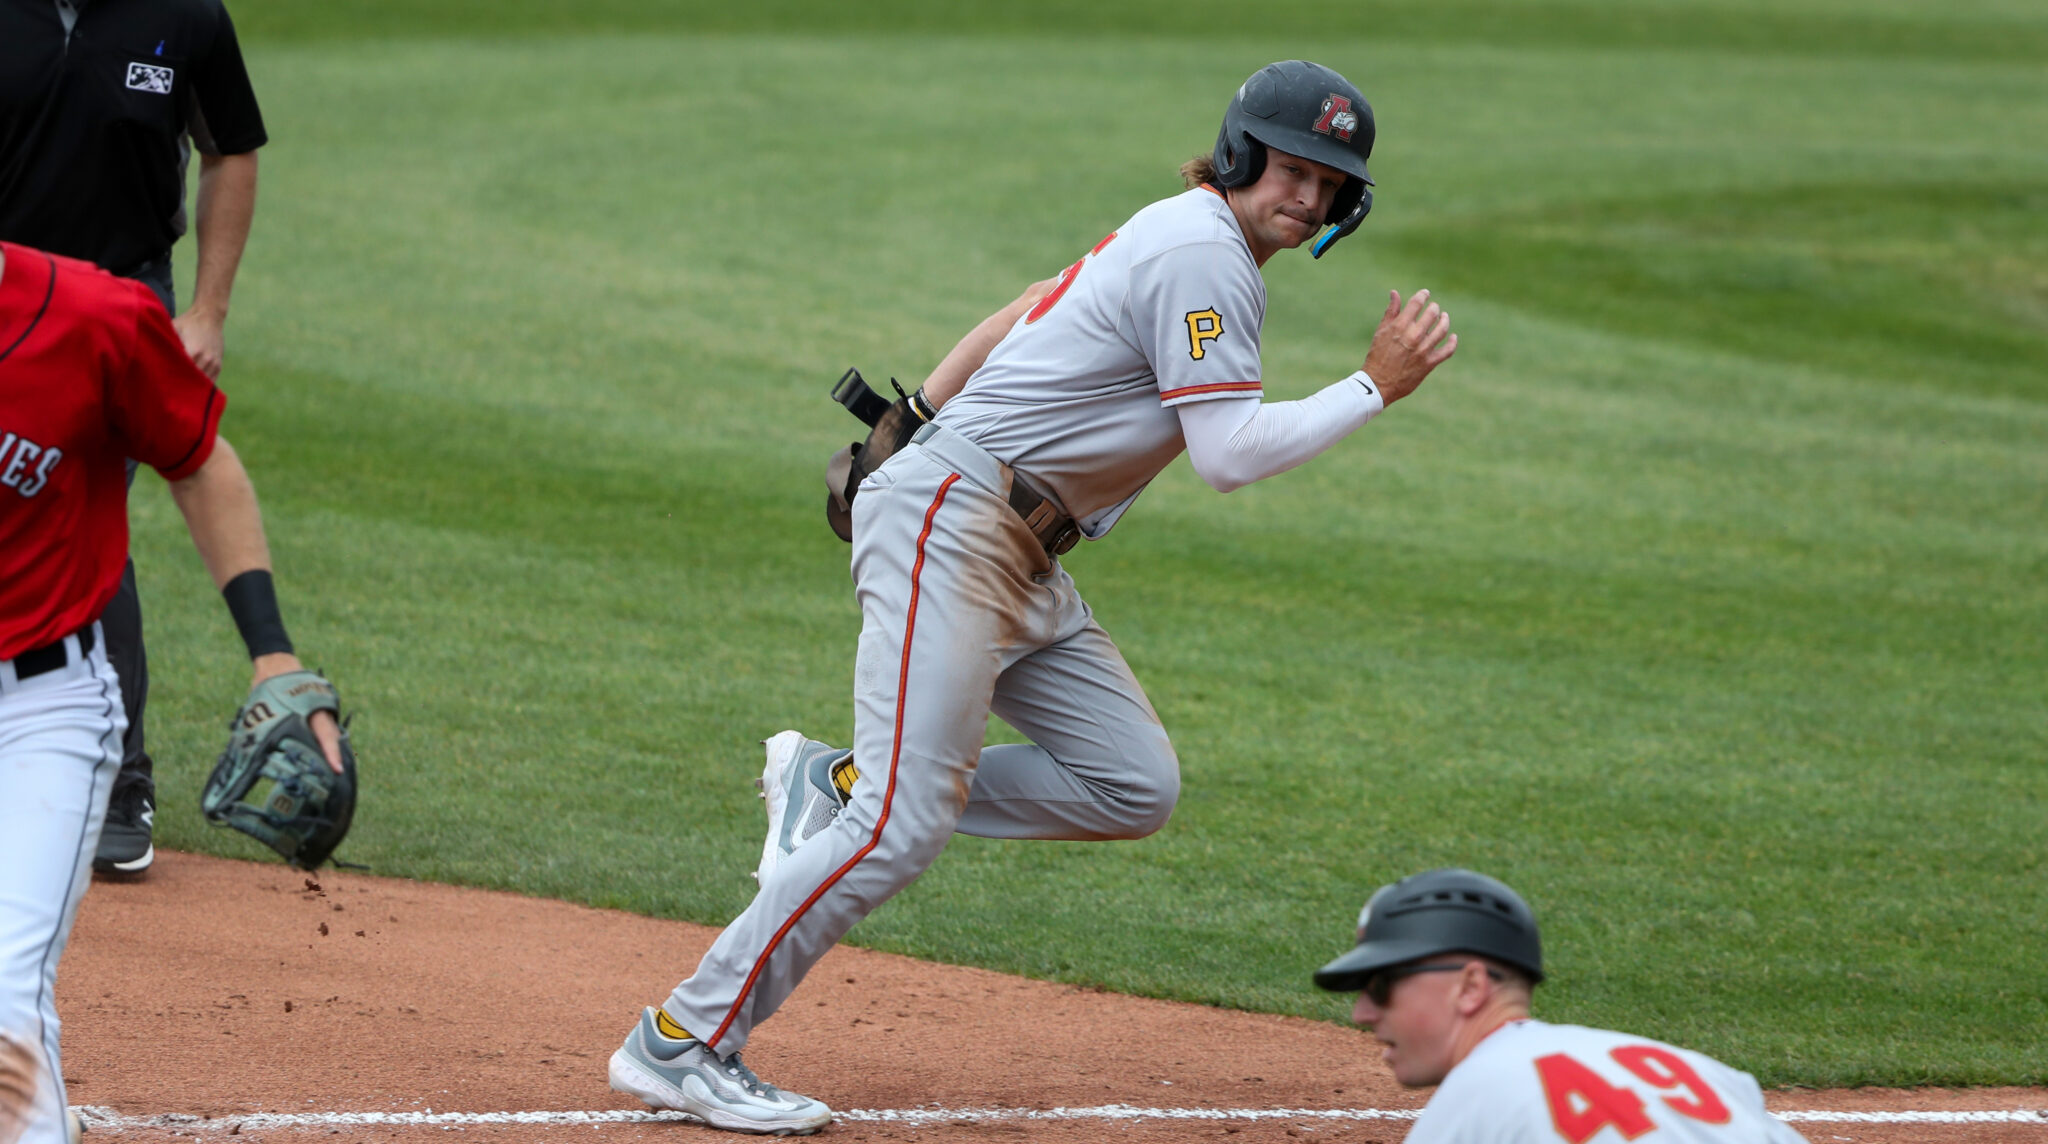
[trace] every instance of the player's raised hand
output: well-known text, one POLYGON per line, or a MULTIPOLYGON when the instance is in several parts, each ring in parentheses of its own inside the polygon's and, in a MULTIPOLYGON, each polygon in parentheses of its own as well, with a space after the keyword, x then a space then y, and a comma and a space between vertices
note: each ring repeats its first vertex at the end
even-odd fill
POLYGON ((1459 338, 1450 331, 1450 316, 1429 298, 1430 290, 1419 290, 1404 305, 1398 291, 1390 291, 1390 301, 1372 341, 1363 368, 1380 389, 1383 401, 1387 406, 1414 391, 1433 370, 1453 355, 1459 338))

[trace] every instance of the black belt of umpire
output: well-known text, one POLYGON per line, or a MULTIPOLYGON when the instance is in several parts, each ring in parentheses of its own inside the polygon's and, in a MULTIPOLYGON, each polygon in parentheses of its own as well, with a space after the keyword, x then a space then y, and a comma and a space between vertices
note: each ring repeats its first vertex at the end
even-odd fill
POLYGON ((1007 501, 1051 557, 1057 557, 1069 551, 1079 542, 1080 532, 1074 519, 1058 510, 1050 500, 1042 496, 1013 474, 1007 501))
POLYGON ((171 252, 167 250, 162 253, 143 260, 124 270, 116 272, 116 277, 141 280, 153 277, 168 277, 171 260, 171 252))
MULTIPOLYGON (((64 637, 50 643, 24 652, 13 659, 17 679, 27 679, 64 668, 70 662, 64 637)), ((75 632, 82 656, 89 656, 94 646, 93 626, 88 625, 75 632)))

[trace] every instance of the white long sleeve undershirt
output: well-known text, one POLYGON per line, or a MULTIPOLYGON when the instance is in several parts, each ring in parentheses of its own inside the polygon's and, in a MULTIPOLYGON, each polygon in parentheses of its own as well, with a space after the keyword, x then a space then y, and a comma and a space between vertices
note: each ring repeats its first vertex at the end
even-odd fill
POLYGON ((1361 427, 1385 407, 1377 387, 1362 370, 1306 398, 1295 401, 1263 402, 1255 396, 1192 402, 1177 407, 1189 458, 1198 476, 1220 492, 1228 492, 1303 464, 1361 427))

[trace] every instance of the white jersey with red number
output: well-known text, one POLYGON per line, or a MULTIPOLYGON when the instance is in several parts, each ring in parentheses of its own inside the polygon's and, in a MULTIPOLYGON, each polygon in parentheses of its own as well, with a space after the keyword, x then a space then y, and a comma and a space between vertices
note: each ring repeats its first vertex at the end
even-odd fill
POLYGON ((1488 1035, 1442 1082, 1407 1138, 1407 1144, 1615 1144, 1626 1140, 1650 1144, 1776 1144, 1802 1141, 1801 1135, 1766 1112, 1759 1086, 1751 1076, 1695 1052, 1629 1034, 1523 1019, 1488 1035))
POLYGON ((1060 503, 1092 539, 1104 535, 1143 488, 1186 447, 1175 406, 1195 401, 1263 395, 1259 336, 1266 305, 1264 280, 1224 197, 1205 185, 1146 207, 1063 272, 1053 290, 1021 318, 957 395, 943 405, 937 421, 972 440, 1060 503))

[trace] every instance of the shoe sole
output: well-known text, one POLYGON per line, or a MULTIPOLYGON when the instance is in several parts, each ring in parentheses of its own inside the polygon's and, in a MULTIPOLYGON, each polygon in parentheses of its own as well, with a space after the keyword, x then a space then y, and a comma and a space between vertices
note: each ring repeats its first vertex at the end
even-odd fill
POLYGON ((799 731, 785 730, 763 741, 765 760, 762 775, 755 784, 766 804, 768 828, 760 861, 753 873, 757 884, 762 883, 775 867, 781 857, 778 842, 790 790, 783 778, 806 740, 799 731))
POLYGON ((95 858, 92 865, 95 872, 135 875, 147 871, 153 863, 154 851, 151 844, 140 857, 122 862, 105 861, 95 858))
POLYGON ((680 1088, 649 1074, 622 1047, 611 1056, 607 1075, 612 1089, 635 1097, 652 1108, 685 1112, 717 1128, 746 1134, 779 1136, 812 1135, 832 1122, 830 1112, 824 1113, 820 1119, 800 1121, 784 1125, 769 1124, 731 1115, 717 1106, 696 1100, 680 1088))

